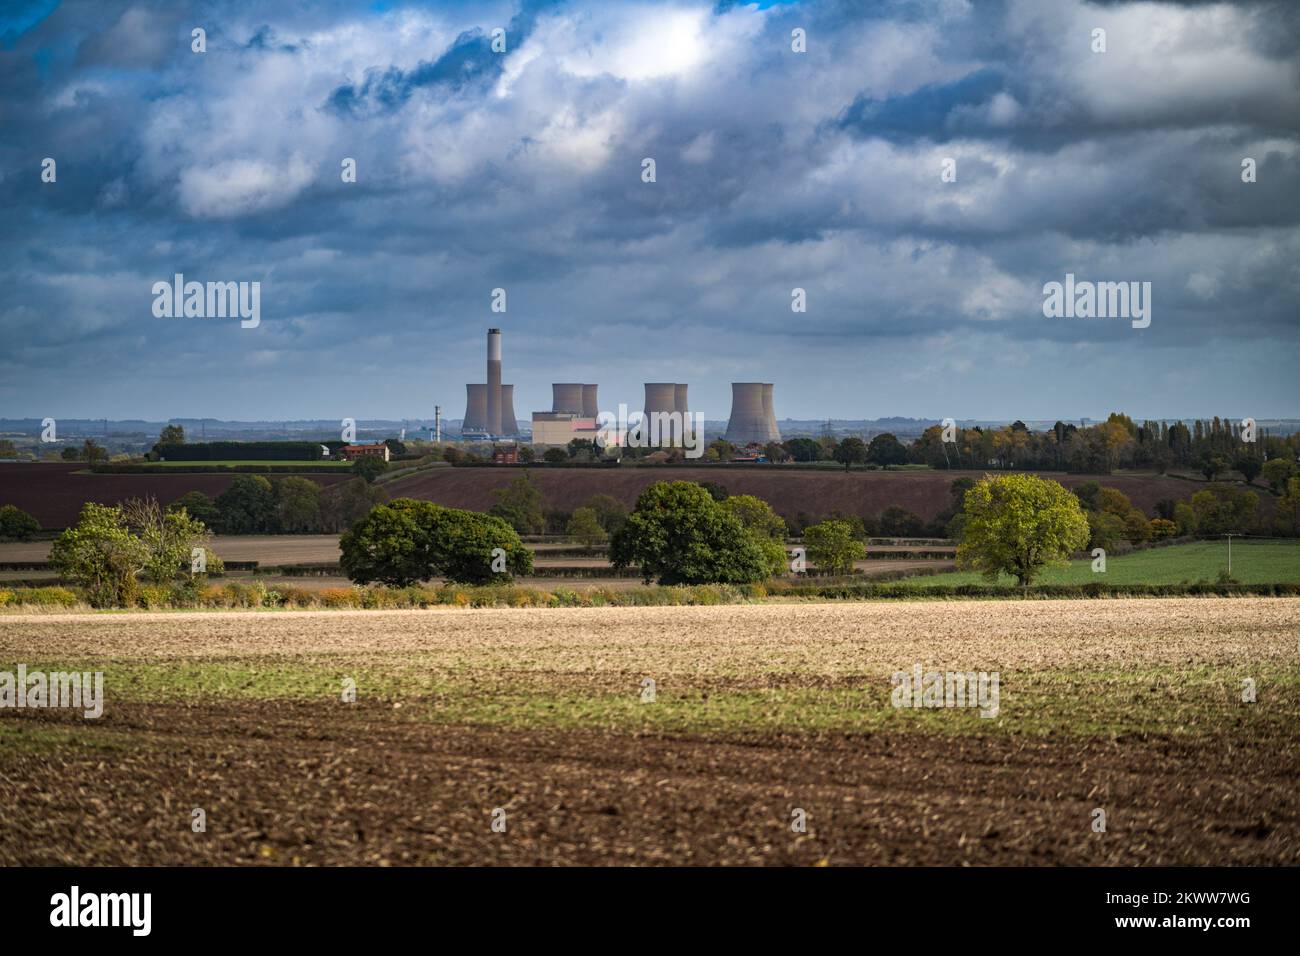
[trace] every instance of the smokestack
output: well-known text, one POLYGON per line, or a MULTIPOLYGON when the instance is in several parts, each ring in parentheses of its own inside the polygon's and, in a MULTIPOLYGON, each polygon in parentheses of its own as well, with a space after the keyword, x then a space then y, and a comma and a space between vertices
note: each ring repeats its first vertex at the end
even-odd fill
POLYGON ((733 396, 731 413, 725 437, 732 445, 764 444, 770 441, 780 441, 780 435, 775 422, 773 400, 773 385, 768 383, 732 383, 733 396))
POLYGON ((489 328, 487 334, 487 365, 486 430, 493 435, 502 435, 501 361, 502 357, 501 331, 497 328, 489 328))
POLYGON ((583 385, 578 383, 554 383, 553 387, 553 403, 552 412, 565 412, 581 416, 583 412, 583 385))
POLYGON ((501 436, 515 437, 519 435, 518 425, 513 406, 513 384, 501 384, 501 436))
POLYGON ((674 406, 676 411, 684 414, 688 413, 688 384, 678 384, 674 385, 674 406))
POLYGON ((467 384, 467 406, 462 425, 462 432, 469 431, 487 431, 487 386, 483 384, 467 384))
POLYGON ((594 419, 599 415, 599 409, 597 397, 597 390, 598 386, 594 384, 584 384, 582 387, 582 417, 594 419))

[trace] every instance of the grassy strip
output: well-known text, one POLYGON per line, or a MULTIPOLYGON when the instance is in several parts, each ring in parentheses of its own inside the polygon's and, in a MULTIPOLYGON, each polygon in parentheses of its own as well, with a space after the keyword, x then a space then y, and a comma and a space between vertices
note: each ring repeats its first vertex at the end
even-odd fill
MULTIPOLYGON (((514 585, 386 588, 378 586, 313 590, 284 585, 270 588, 260 581, 206 586, 195 591, 144 585, 132 610, 315 609, 419 609, 443 606, 539 608, 544 607, 697 606, 749 603, 769 599, 801 600, 1066 599, 1145 597, 1300 597, 1300 583, 1232 584, 1123 585, 1098 582, 1081 585, 1035 585, 1025 588, 1012 585, 921 585, 911 579, 903 582, 804 584, 781 581, 744 585, 649 586, 625 589, 593 588, 576 591, 561 587, 551 591, 514 585)), ((63 587, 0 588, 0 609, 92 610, 78 589, 63 587)))
POLYGON ((641 675, 616 672, 577 675, 540 672, 529 676, 486 668, 447 667, 447 660, 431 654, 384 660, 382 655, 362 661, 330 658, 302 664, 264 658, 223 661, 88 664, 50 663, 28 665, 46 672, 94 667, 105 673, 106 715, 116 702, 201 704, 205 701, 320 701, 322 708, 350 708, 341 698, 344 678, 355 681, 359 711, 442 724, 476 724, 528 729, 597 729, 631 733, 788 732, 917 732, 962 735, 1011 734, 1033 736, 1116 737, 1132 733, 1198 738, 1231 731, 1261 738, 1292 733, 1300 717, 1300 669, 1294 665, 1210 666, 1182 669, 1167 665, 1091 670, 1072 669, 1010 670, 1000 673, 1000 708, 996 717, 981 717, 978 708, 894 708, 888 674, 865 674, 826 686, 810 686, 808 675, 767 675, 775 686, 761 687, 731 679, 665 674, 658 677, 654 702, 642 701, 641 675), (1257 682, 1258 703, 1241 703, 1241 680, 1249 676, 1257 682))
MULTIPOLYGON (((1225 540, 1204 540, 1142 549, 1128 554, 1108 556, 1105 572, 1093 572, 1091 557, 1075 561, 1066 566, 1045 569, 1038 582, 1045 585, 1089 584, 1102 580, 1109 584, 1142 585, 1192 584, 1214 581, 1227 570, 1228 546, 1225 540)), ((1232 544, 1232 578, 1247 585, 1300 581, 1300 539, 1235 539, 1232 544)), ((971 572, 946 572, 927 577, 923 586, 945 586, 988 583, 979 574, 971 572)), ((1002 576, 996 584, 1014 585, 1014 578, 1002 576)))

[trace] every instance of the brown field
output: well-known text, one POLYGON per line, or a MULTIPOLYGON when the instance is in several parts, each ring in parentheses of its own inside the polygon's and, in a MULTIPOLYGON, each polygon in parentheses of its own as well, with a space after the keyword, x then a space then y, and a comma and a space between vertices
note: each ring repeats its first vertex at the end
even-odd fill
MULTIPOLYGON (((13 504, 33 515, 44 528, 60 529, 75 522, 83 504, 89 501, 105 504, 115 504, 131 498, 153 496, 166 505, 190 491, 199 491, 213 498, 224 492, 234 480, 235 474, 123 475, 75 474, 86 469, 85 463, 21 463, 17 464, 0 464, 0 505, 13 504)), ((325 486, 346 480, 351 476, 316 473, 301 475, 325 486)))
MULTIPOLYGON (((981 477, 980 471, 827 471, 736 466, 598 469, 526 469, 527 474, 539 485, 548 507, 570 511, 600 493, 609 494, 631 506, 640 492, 652 482, 677 480, 716 481, 734 494, 753 494, 769 502, 780 515, 791 519, 802 513, 815 517, 835 512, 873 516, 896 504, 930 520, 951 506, 949 487, 958 476, 981 477)), ((45 528, 62 528, 75 521, 83 502, 113 503, 150 494, 166 504, 195 489, 215 498, 231 485, 233 474, 127 475, 76 474, 84 464, 40 463, 36 464, 0 464, 0 504, 14 504, 33 514, 45 528)), ((424 499, 448 506, 485 511, 495 502, 492 492, 525 472, 524 468, 433 468, 384 483, 390 495, 424 499)), ((1090 479, 1121 490, 1151 517, 1160 499, 1188 500, 1204 483, 1159 475, 1094 476, 1042 473, 1071 488, 1090 479)), ((325 485, 347 480, 348 475, 310 474, 302 476, 325 485)), ((1266 513, 1272 508, 1272 496, 1261 493, 1261 509, 1266 513)))
POLYGON ((919 864, 1292 864, 1300 856, 1300 601, 1289 599, 1140 600, 768 605, 663 608, 10 615, 0 617, 0 667, 103 670, 107 701, 102 719, 90 722, 65 710, 0 710, 0 864, 919 864), (989 670, 1001 674, 1001 711, 992 720, 963 709, 899 710, 890 705, 889 674, 916 663, 931 669, 989 670), (1258 682, 1258 702, 1242 704, 1238 687, 1246 676, 1258 682), (207 833, 189 829, 195 806, 207 813, 207 833), (339 699, 343 677, 356 681, 357 702, 339 699), (807 811, 807 833, 791 832, 794 808, 807 811), (1091 830, 1096 807, 1107 812, 1106 833, 1091 830), (504 809, 507 832, 492 832, 491 814, 504 809), (653 703, 639 696, 646 677, 657 681, 653 703))
MULTIPOLYGON (((819 517, 834 511, 857 515, 877 515, 892 505, 903 507, 930 521, 951 506, 950 485, 957 477, 982 477, 985 472, 967 471, 827 471, 739 467, 580 469, 448 468, 423 471, 385 484, 391 495, 423 499, 451 507, 485 511, 496 501, 491 493, 526 472, 543 493, 547 507, 571 511, 598 493, 610 494, 630 507, 643 489, 654 482, 680 480, 718 482, 732 494, 752 494, 768 502, 781 515, 790 519, 801 513, 819 517)), ((1188 500, 1204 483, 1154 475, 1093 476, 1043 473, 1070 488, 1090 479, 1120 489, 1151 517, 1160 499, 1188 500)))

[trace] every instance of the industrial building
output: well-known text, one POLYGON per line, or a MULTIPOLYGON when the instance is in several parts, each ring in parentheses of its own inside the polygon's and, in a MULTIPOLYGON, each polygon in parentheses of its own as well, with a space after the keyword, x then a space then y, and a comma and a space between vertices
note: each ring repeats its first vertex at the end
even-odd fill
POLYGON ((570 411, 552 411, 550 412, 533 412, 532 417, 532 441, 533 445, 565 446, 574 439, 586 439, 594 441, 598 431, 596 419, 583 417, 570 411))
POLYGON ((773 383, 732 383, 732 406, 725 439, 733 445, 741 447, 752 444, 764 444, 781 440, 775 417, 773 399, 773 383))
POLYGON ((466 384, 467 402, 461 431, 463 437, 486 439, 500 437, 516 437, 520 434, 513 406, 513 385, 501 383, 502 361, 502 341, 500 328, 489 328, 487 332, 487 349, 486 384, 466 384))

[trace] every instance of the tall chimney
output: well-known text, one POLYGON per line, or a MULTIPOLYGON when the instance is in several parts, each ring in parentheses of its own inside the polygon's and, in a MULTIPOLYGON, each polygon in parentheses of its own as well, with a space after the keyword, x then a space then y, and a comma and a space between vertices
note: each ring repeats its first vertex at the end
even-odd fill
POLYGON ((486 430, 494 436, 502 434, 502 409, 501 392, 502 354, 501 333, 499 328, 489 328, 487 335, 487 385, 486 430))

